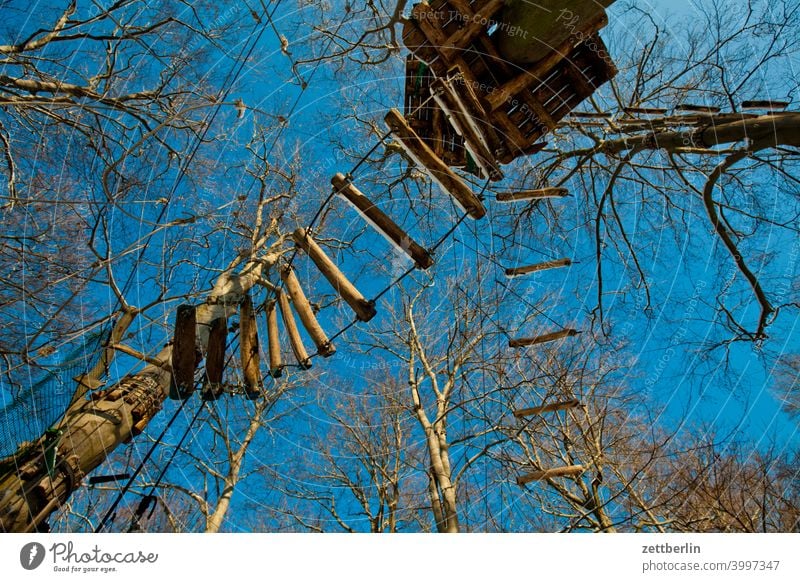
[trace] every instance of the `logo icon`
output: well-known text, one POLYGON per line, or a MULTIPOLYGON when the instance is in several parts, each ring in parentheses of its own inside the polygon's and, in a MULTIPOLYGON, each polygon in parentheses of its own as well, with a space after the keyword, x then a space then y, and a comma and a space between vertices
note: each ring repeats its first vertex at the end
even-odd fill
POLYGON ((37 542, 30 542, 23 546, 20 552, 20 562, 23 568, 27 570, 33 570, 41 565, 45 557, 45 549, 43 545, 37 542))

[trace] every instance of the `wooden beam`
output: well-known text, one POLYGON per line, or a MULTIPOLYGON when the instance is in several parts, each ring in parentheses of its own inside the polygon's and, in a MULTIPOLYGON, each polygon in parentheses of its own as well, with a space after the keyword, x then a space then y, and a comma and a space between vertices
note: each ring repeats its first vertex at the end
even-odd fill
POLYGON ((173 346, 171 355, 172 377, 170 389, 170 398, 183 400, 191 396, 194 391, 194 377, 198 358, 196 344, 196 308, 192 305, 180 305, 177 309, 173 340, 173 346))
POLYGON ((327 358, 335 354, 336 350, 319 324, 316 317, 306 296, 302 289, 294 271, 289 265, 283 265, 280 272, 285 288, 304 327, 316 346, 319 355, 327 358))
POLYGON ((223 392, 223 377, 226 351, 227 335, 227 322, 226 318, 222 317, 212 321, 210 325, 208 344, 206 355, 205 374, 203 383, 202 396, 203 400, 209 401, 218 399, 223 392))
POLYGON ((495 14, 505 4, 505 0, 489 0, 480 10, 472 15, 466 15, 466 24, 451 35, 446 40, 440 47, 440 51, 447 60, 452 60, 459 52, 463 52, 476 36, 488 28, 488 22, 495 14))
MULTIPOLYGON (((268 341, 269 363, 269 373, 271 377, 276 378, 281 377, 283 368, 276 309, 276 300, 267 302, 265 310, 266 310, 268 341)), ((280 293, 280 289, 276 292, 280 293)))
POLYGON ((254 400, 261 396, 262 382, 260 370, 260 355, 257 326, 252 301, 249 294, 246 294, 241 302, 239 313, 240 352, 245 394, 248 399, 254 400))
POLYGON ((556 268, 570 266, 572 263, 570 259, 566 258, 553 260, 531 265, 509 268, 504 271, 507 277, 514 277, 540 271, 556 268))
POLYGON ((569 400, 528 408, 520 409, 513 412, 514 416, 518 418, 542 414, 544 413, 570 409, 577 407, 581 404, 578 399, 569 399, 569 400))
POLYGON ((579 334, 580 332, 574 329, 569 328, 530 338, 522 338, 509 340, 509 347, 515 348, 541 344, 559 340, 567 337, 571 337, 579 334))
POLYGON ((377 231, 384 236, 395 249, 409 256, 415 263, 418 268, 424 270, 433 265, 433 260, 428 251, 411 239, 397 224, 375 205, 341 173, 337 173, 331 181, 338 195, 346 201, 377 231))
POLYGON ((481 202, 470 189, 419 137, 408 124, 400 112, 393 108, 385 117, 386 123, 407 153, 419 166, 426 169, 432 179, 455 200, 459 207, 467 213, 472 219, 479 219, 485 216, 486 210, 481 202))
POLYGON ((517 478, 517 485, 523 485, 530 482, 559 477, 572 476, 578 475, 584 471, 583 465, 572 465, 561 467, 535 471, 517 478))
POLYGON ((298 229, 293 232, 293 238, 295 242, 311 259, 344 301, 348 303, 361 321, 369 321, 377 314, 374 305, 363 296, 345 276, 305 229, 298 229))
POLYGON ((312 364, 301 338, 286 294, 278 290, 278 303, 291 348, 294 354, 300 368, 305 370, 310 369, 312 364))
POLYGON ((552 198, 563 198, 568 196, 569 192, 566 188, 556 187, 545 188, 532 190, 524 190, 516 192, 501 192, 496 194, 496 200, 499 202, 509 202, 525 200, 552 198))
POLYGON ((745 110, 759 109, 763 109, 771 111, 780 111, 785 109, 789 106, 789 102, 770 100, 748 100, 741 103, 741 108, 745 110))

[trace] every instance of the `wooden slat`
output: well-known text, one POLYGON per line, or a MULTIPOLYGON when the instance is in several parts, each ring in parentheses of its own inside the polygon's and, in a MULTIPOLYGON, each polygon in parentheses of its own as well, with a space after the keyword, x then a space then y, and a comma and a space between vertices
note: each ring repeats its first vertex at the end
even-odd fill
POLYGON ((298 365, 301 369, 310 369, 312 364, 301 338, 286 294, 279 290, 277 294, 278 303, 291 348, 297 361, 298 365))
POLYGON ((509 277, 513 277, 550 269, 569 266, 572 264, 571 260, 567 258, 563 258, 561 259, 553 260, 526 266, 507 268, 504 273, 509 277))
POLYGON ((568 196, 570 192, 565 188, 554 187, 540 189, 530 190, 524 190, 516 192, 500 192, 495 195, 498 202, 510 202, 524 200, 551 198, 562 198, 568 196))
POLYGON ((491 17, 505 4, 504 0, 490 0, 471 17, 465 18, 466 22, 464 26, 448 37, 441 46, 440 50, 447 60, 451 60, 456 54, 463 51, 472 40, 487 28, 486 24, 491 17))
POLYGON ((678 111, 686 111, 702 113, 718 113, 722 110, 716 106, 709 106, 693 104, 681 104, 674 108, 678 111))
POLYGON ((207 352, 206 351, 205 374, 203 383, 202 396, 203 400, 209 401, 218 399, 223 394, 223 380, 227 338, 227 321, 224 317, 213 320, 210 325, 207 352))
POLYGON ((536 481, 553 478, 578 475, 584 471, 583 465, 573 465, 568 466, 535 471, 519 477, 516 480, 518 485, 523 485, 533 481, 536 481))
POLYGON ((397 250, 409 256, 415 263, 418 268, 424 270, 433 265, 433 260, 429 252, 414 241, 390 218, 381 209, 376 206, 341 173, 337 173, 331 180, 336 192, 340 196, 356 209, 368 223, 387 239, 397 250))
POLYGON ((521 409, 514 411, 514 416, 520 418, 528 416, 539 415, 544 413, 570 409, 577 407, 581 404, 578 399, 569 399, 569 400, 528 408, 521 409))
POLYGON ((328 339, 324 331, 318 322, 316 317, 306 296, 302 289, 294 271, 289 265, 283 265, 280 271, 280 274, 285 288, 304 327, 316 346, 318 354, 324 357, 331 357, 336 351, 333 345, 328 339))
POLYGON ((261 396, 262 379, 260 369, 260 353, 257 326, 252 301, 249 295, 245 295, 239 308, 239 332, 240 354, 245 394, 248 399, 254 400, 261 396))
POLYGON ((293 238, 298 247, 304 250, 344 301, 348 303, 361 321, 369 321, 377 314, 374 305, 366 299, 344 275, 305 229, 296 229, 293 234, 293 238))
POLYGON ((568 337, 576 336, 579 332, 577 330, 569 328, 553 332, 530 338, 522 338, 509 340, 509 347, 514 348, 536 345, 559 340, 568 337))
POLYGON ((479 219, 485 216, 486 210, 481 202, 470 189, 417 135, 408 125, 402 115, 395 109, 391 109, 385 118, 387 125, 412 159, 421 167, 426 169, 433 180, 441 186, 472 219, 479 219))
POLYGON ((181 305, 177 308, 171 355, 172 377, 170 392, 170 398, 177 399, 187 399, 194 391, 194 377, 198 358, 196 344, 196 308, 191 305, 181 305))
POLYGON ((282 358, 277 317, 276 304, 277 300, 273 300, 266 303, 266 312, 268 339, 269 365, 269 372, 271 377, 278 378, 282 376, 283 368, 282 358))
POLYGON ((789 102, 769 100, 748 100, 741 103, 741 108, 746 110, 755 109, 765 109, 771 111, 778 111, 786 109, 789 105, 789 102))

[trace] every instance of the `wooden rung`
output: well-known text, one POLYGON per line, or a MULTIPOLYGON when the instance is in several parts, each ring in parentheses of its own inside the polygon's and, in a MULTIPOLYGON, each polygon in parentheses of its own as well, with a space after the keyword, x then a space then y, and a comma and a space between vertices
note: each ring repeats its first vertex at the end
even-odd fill
POLYGON ((531 190, 524 190, 516 192, 501 192, 496 194, 496 198, 498 202, 509 202, 525 200, 552 198, 561 198, 566 197, 570 194, 566 188, 556 187, 531 190))
POLYGON ((300 336, 287 296, 282 291, 278 291, 278 303, 291 348, 294 354, 300 368, 306 370, 311 368, 311 361, 300 336))
POLYGON ((267 302, 266 307, 267 328, 268 336, 269 368, 270 377, 277 378, 281 377, 283 368, 276 309, 276 300, 267 302))
POLYGON ((219 399, 223 392, 223 379, 227 337, 227 319, 223 317, 212 321, 210 325, 205 367, 205 374, 202 392, 202 399, 207 401, 219 399))
POLYGON ((474 219, 479 219, 485 216, 486 210, 481 202, 467 185, 425 144, 408 124, 400 112, 393 107, 385 117, 386 123, 408 155, 421 167, 426 169, 432 179, 438 183, 441 188, 451 196, 461 209, 474 219))
POLYGON ((718 107, 714 106, 710 106, 691 104, 681 104, 674 108, 678 111, 688 111, 702 113, 718 113, 722 110, 718 107))
POLYGON ((669 110, 663 108, 647 107, 626 107, 622 109, 626 113, 636 115, 662 115, 666 114, 669 110))
POLYGON ((177 309, 171 354, 172 378, 170 389, 170 399, 187 399, 194 391, 194 377, 198 361, 196 343, 196 308, 191 305, 180 305, 177 309))
POLYGON ((336 350, 319 324, 316 317, 306 296, 302 289, 294 271, 289 265, 285 265, 280 269, 280 274, 285 288, 304 327, 316 346, 319 354, 324 357, 329 357, 335 354, 336 350))
POLYGON ((609 119, 613 116, 608 112, 592 112, 576 111, 572 111, 569 115, 569 117, 581 118, 596 119, 609 119))
POLYGON ((540 271, 545 270, 569 266, 573 263, 569 258, 563 258, 561 259, 553 260, 527 266, 508 268, 505 271, 506 276, 510 277, 514 277, 540 271))
POLYGON ((249 399, 254 400, 261 396, 260 352, 259 347, 257 326, 252 301, 249 295, 245 295, 240 306, 239 316, 240 350, 241 363, 244 381, 245 396, 249 399))
POLYGON ((578 399, 569 399, 569 400, 528 408, 520 409, 513 412, 514 416, 518 418, 542 414, 544 413, 570 409, 577 407, 581 404, 578 399))
POLYGON ((530 482, 559 477, 572 476, 578 475, 584 471, 583 465, 570 465, 572 466, 567 466, 543 470, 534 471, 525 475, 518 477, 516 481, 518 485, 523 485, 530 482))
POLYGON ((540 344, 559 340, 568 337, 574 336, 581 333, 574 329, 569 328, 545 334, 531 338, 522 338, 509 340, 509 347, 516 348, 540 344))
POLYGON ((331 180, 337 194, 346 201, 377 231, 397 250, 409 256, 415 263, 418 268, 424 270, 433 265, 433 260, 429 252, 414 241, 390 218, 376 206, 341 173, 337 173, 331 180))
POLYGON ((294 241, 311 259, 344 301, 348 303, 361 321, 369 321, 377 314, 374 305, 366 299, 344 275, 305 229, 296 229, 293 234, 294 241))
POLYGON ((746 110, 759 109, 764 109, 772 111, 783 110, 789 106, 789 102, 769 100, 750 100, 741 102, 741 108, 746 110))

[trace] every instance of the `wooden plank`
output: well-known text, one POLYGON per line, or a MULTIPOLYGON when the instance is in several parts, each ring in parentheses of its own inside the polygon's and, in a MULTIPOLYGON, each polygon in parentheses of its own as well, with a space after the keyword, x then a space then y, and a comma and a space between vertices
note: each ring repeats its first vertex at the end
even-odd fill
POLYGON ((170 398, 183 400, 189 397, 194 391, 194 377, 198 360, 196 344, 196 308, 191 305, 181 305, 177 308, 171 354, 172 378, 170 389, 170 398))
POLYGON ((312 364, 301 338, 286 294, 279 290, 277 294, 278 303, 291 348, 297 361, 299 367, 305 370, 310 369, 312 364))
POLYGON ((266 303, 266 311, 268 338, 269 366, 270 377, 277 378, 282 376, 283 367, 276 308, 277 300, 273 300, 266 303))
POLYGON ((379 208, 375 205, 342 174, 338 172, 331 180, 337 194, 346 201, 377 231, 384 236, 395 249, 409 256, 419 269, 425 270, 433 265, 433 260, 429 252, 414 241, 390 218, 379 208))
POLYGON ((441 186, 472 219, 479 219, 485 216, 486 210, 481 202, 470 189, 417 135, 408 125, 402 115, 393 107, 385 117, 386 123, 411 158, 421 167, 426 169, 433 180, 441 186))
POLYGON ((719 113, 721 110, 718 106, 709 106, 693 104, 689 104, 683 103, 675 107, 676 111, 687 111, 701 113, 719 113))
POLYGON ((741 108, 745 110, 762 109, 770 111, 780 111, 785 109, 789 106, 789 102, 770 100, 749 100, 741 102, 741 108))
POLYGON ((505 271, 506 276, 510 277, 514 277, 550 269, 569 266, 573 263, 567 257, 526 266, 507 268, 505 271))
POLYGON ((495 195, 498 202, 510 202, 523 200, 527 200, 551 198, 563 198, 568 196, 569 192, 566 188, 556 187, 529 190, 524 190, 516 192, 500 192, 495 195))
POLYGON ((293 234, 293 238, 298 247, 304 250, 340 296, 353 310, 360 321, 369 321, 377 314, 372 302, 368 301, 344 275, 305 229, 296 229, 293 234))
POLYGON ((262 382, 260 367, 260 354, 257 325, 255 317, 255 312, 249 293, 243 298, 239 311, 239 332, 240 354, 245 394, 248 399, 255 400, 261 396, 262 382))
POLYGON ((452 60, 454 56, 465 49, 474 40, 476 36, 484 32, 488 28, 487 23, 501 7, 505 4, 505 0, 490 0, 471 17, 467 16, 462 19, 465 23, 463 27, 459 29, 447 38, 441 45, 440 51, 447 60, 452 60))
POLYGON ((581 404, 578 399, 569 399, 569 400, 528 408, 521 409, 514 411, 514 416, 520 418, 528 416, 539 415, 544 413, 570 409, 577 407, 581 404))
POLYGON ((205 373, 203 381, 202 400, 210 401, 218 399, 223 394, 223 379, 227 338, 227 321, 225 317, 214 319, 210 324, 209 335, 207 350, 206 354, 205 373))
POLYGON ((316 317, 306 296, 302 289, 294 271, 289 265, 283 265, 280 270, 280 274, 285 288, 304 327, 316 345, 318 354, 326 358, 335 354, 336 350, 319 324, 316 317))
POLYGON ((568 337, 577 336, 579 332, 574 329, 568 328, 554 332, 553 332, 530 338, 522 338, 509 340, 509 347, 515 348, 541 344, 556 341, 568 337))
POLYGON ((518 485, 523 485, 533 481, 562 477, 578 475, 584 471, 583 465, 573 465, 567 466, 535 471, 519 477, 516 480, 518 485))
POLYGON ((623 110, 625 113, 635 115, 664 115, 669 111, 663 108, 649 107, 624 107, 623 110))

